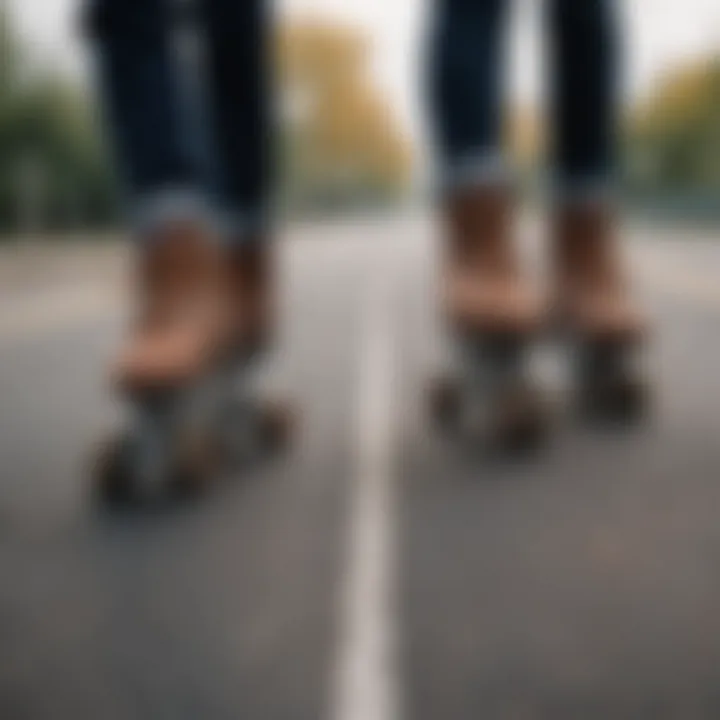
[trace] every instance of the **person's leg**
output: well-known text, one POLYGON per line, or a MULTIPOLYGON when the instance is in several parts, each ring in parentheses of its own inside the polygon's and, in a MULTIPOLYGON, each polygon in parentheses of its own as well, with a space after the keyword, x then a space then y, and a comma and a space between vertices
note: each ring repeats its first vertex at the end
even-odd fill
POLYGON ((218 261, 221 247, 212 239, 209 216, 202 200, 201 173, 184 132, 179 72, 175 63, 172 0, 92 0, 88 9, 89 28, 95 45, 99 82, 111 143, 126 188, 133 231, 138 239, 138 303, 141 315, 131 331, 113 375, 123 388, 133 391, 152 385, 181 386, 204 368, 214 350, 219 320, 218 261))
MULTIPOLYGON (((514 245, 512 188, 503 150, 503 49, 509 0, 444 0, 438 3, 430 67, 432 112, 440 158, 440 187, 446 226, 443 310, 452 329, 458 337, 463 368, 460 377, 481 390, 481 402, 490 402, 490 437, 501 442, 533 442, 542 428, 540 406, 536 393, 526 382, 525 350, 541 319, 540 307, 522 274, 514 245)), ((442 414, 459 402, 448 399, 460 391, 454 381, 438 387, 435 409, 442 414)))
POLYGON ((228 216, 230 230, 238 240, 251 240, 263 231, 268 212, 272 146, 270 100, 271 69, 270 56, 270 4, 262 0, 203 0, 202 11, 206 30, 209 91, 212 103, 211 118, 218 155, 222 196, 228 216))
POLYGON ((612 411, 635 411, 640 397, 637 378, 624 361, 628 348, 638 344, 645 333, 645 323, 631 299, 620 251, 615 237, 614 198, 616 175, 617 132, 619 121, 619 66, 620 36, 614 0, 549 0, 548 17, 552 48, 554 140, 552 144, 555 170, 553 239, 556 271, 558 313, 561 321, 581 345, 580 375, 587 379, 588 399, 600 409, 605 405, 612 411))
POLYGON ((271 331, 273 299, 270 202, 273 142, 273 122, 270 99, 271 81, 270 42, 270 4, 264 0, 204 0, 203 15, 207 31, 207 58, 212 106, 211 110, 229 247, 227 260, 231 279, 231 300, 237 320, 237 342, 244 347, 264 345, 271 331))
POLYGON ((173 46, 173 0, 89 0, 87 18, 95 53, 100 93, 114 155, 125 189, 130 216, 140 236, 165 217, 180 211, 197 210, 202 196, 200 170, 183 133, 183 105, 173 46))
POLYGON ((616 134, 618 117, 620 41, 614 0, 548 0, 547 17, 551 36, 553 147, 556 192, 562 198, 573 198, 590 195, 594 197, 611 192, 615 174, 616 134))
POLYGON ((499 175, 505 173, 502 148, 503 124, 502 60, 508 0, 440 0, 436 5, 436 14, 432 35, 429 70, 431 113, 441 167, 441 182, 444 187, 499 180, 499 175))

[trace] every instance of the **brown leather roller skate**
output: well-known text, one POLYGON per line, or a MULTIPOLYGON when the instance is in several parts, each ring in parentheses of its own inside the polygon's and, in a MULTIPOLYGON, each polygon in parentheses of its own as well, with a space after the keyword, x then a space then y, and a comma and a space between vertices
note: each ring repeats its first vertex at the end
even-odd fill
POLYGON ((105 444, 96 465, 98 488, 107 500, 161 498, 171 489, 194 493, 203 489, 213 477, 219 459, 215 429, 218 394, 217 374, 224 350, 225 332, 223 297, 223 258, 219 242, 198 223, 180 222, 166 226, 147 241, 138 252, 135 271, 136 314, 112 373, 113 384, 127 403, 131 415, 125 431, 105 444))
POLYGON ((532 342, 540 327, 543 313, 541 306, 521 271, 513 236, 513 202, 506 188, 469 188, 448 199, 446 210, 446 234, 442 304, 446 321, 457 340, 457 371, 435 383, 431 396, 434 414, 443 426, 456 429, 493 449, 516 451, 537 447, 545 434, 546 418, 544 403, 529 373, 528 354, 532 342))
POLYGON ((555 278, 553 321, 574 350, 579 409, 586 418, 599 420, 634 421, 643 416, 648 400, 648 388, 640 365, 641 355, 649 334, 648 324, 632 297, 616 236, 614 219, 609 208, 604 203, 587 203, 560 208, 556 213, 552 238, 555 278))
POLYGON ((285 450, 289 445, 295 424, 293 412, 288 403, 259 398, 256 386, 256 376, 273 345, 276 320, 276 272, 274 247, 269 238, 262 237, 253 241, 233 245, 226 250, 226 308, 229 320, 228 355, 228 371, 231 377, 232 395, 224 419, 225 432, 232 454, 238 461, 259 452, 273 452, 285 450))

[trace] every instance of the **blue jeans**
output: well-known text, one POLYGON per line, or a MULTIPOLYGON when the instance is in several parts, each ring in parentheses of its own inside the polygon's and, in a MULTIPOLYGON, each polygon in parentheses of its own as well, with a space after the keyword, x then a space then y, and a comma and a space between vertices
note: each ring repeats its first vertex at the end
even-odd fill
POLYGON ((232 220, 234 235, 256 236, 265 218, 270 178, 270 143, 269 80, 266 6, 263 0, 198 0, 191 16, 174 0, 89 0, 89 26, 96 43, 100 85, 116 155, 134 209, 143 208, 169 194, 177 199, 202 198, 221 210, 224 218, 232 220), (179 29, 186 18, 194 39, 200 41, 202 62, 183 63, 179 29))
MULTIPOLYGON (((545 24, 550 36, 552 158, 559 189, 602 186, 609 182, 615 166, 615 125, 617 117, 617 69, 618 39, 612 0, 545 0, 545 24)), ((432 51, 430 95, 439 149, 451 179, 453 169, 472 166, 472 161, 496 157, 501 153, 503 120, 502 93, 504 35, 510 0, 438 0, 432 51)))

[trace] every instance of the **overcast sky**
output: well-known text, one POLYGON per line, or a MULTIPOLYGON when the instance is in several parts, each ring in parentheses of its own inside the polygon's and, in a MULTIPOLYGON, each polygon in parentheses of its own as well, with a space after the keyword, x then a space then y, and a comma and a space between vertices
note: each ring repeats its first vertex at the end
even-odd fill
MULTIPOLYGON (((415 69, 428 8, 434 0, 278 0, 281 13, 316 13, 357 24, 367 30, 374 42, 373 69, 375 76, 401 114, 415 126, 418 118, 418 82, 415 69)), ((628 21, 628 92, 633 95, 643 92, 667 67, 713 50, 720 52, 720 0, 617 0, 628 21)), ((14 11, 24 35, 32 40, 34 46, 55 63, 71 72, 82 72, 83 56, 74 23, 75 12, 80 0, 1 0, 14 11)), ((516 0, 515 29, 512 46, 512 85, 514 94, 523 99, 532 99, 539 93, 541 74, 538 67, 540 52, 537 28, 538 0, 516 0)))

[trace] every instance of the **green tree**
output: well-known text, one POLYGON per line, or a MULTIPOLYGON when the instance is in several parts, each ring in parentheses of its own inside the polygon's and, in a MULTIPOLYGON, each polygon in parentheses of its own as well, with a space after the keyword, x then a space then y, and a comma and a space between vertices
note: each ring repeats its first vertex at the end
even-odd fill
POLYGON ((283 189, 290 204, 303 206, 344 207, 348 205, 393 201, 406 190, 410 180, 412 157, 410 146, 388 104, 370 80, 368 70, 368 44, 366 38, 354 28, 320 21, 291 22, 281 29, 278 42, 279 71, 282 98, 285 102, 284 127, 285 147, 283 189))
POLYGON ((651 95, 635 109, 629 120, 626 151, 628 179, 631 187, 646 191, 692 193, 717 193, 720 189, 720 58, 711 58, 680 68, 657 86, 651 95))
POLYGON ((37 230, 69 228, 107 223, 117 215, 117 195, 112 175, 97 128, 84 95, 71 83, 46 71, 20 76, 20 69, 28 65, 16 40, 6 13, 0 13, 0 170, 0 230, 13 232, 32 224, 37 230))

